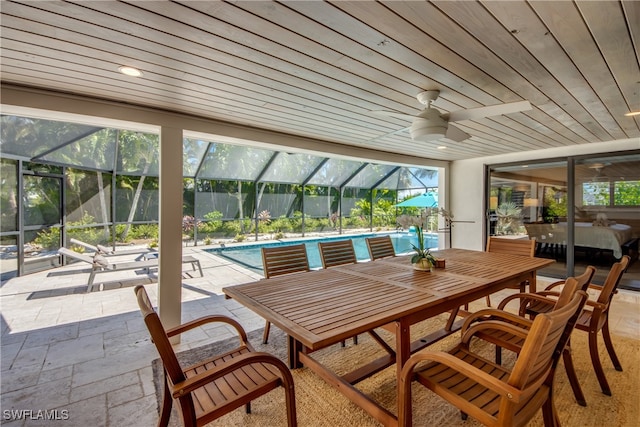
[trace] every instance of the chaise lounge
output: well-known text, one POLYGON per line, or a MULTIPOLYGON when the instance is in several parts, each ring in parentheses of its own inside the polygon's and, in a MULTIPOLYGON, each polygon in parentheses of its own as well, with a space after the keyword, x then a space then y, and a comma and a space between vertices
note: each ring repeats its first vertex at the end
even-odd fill
MULTIPOLYGON (((78 253, 63 247, 58 250, 59 254, 72 259, 90 264, 92 267, 87 286, 87 292, 91 292, 96 275, 102 273, 129 270, 145 269, 148 273, 150 269, 158 267, 158 259, 156 258, 138 261, 133 261, 110 263, 103 256, 99 260, 90 256, 78 253)), ((182 264, 190 263, 194 272, 198 267, 201 277, 203 273, 199 259, 192 256, 182 256, 182 264)))
POLYGON ((144 248, 113 251, 112 249, 100 244, 94 245, 82 241, 74 238, 70 238, 70 243, 83 247, 95 253, 99 253, 107 257, 125 255, 135 255, 137 254, 142 255, 154 252, 153 250, 144 248))

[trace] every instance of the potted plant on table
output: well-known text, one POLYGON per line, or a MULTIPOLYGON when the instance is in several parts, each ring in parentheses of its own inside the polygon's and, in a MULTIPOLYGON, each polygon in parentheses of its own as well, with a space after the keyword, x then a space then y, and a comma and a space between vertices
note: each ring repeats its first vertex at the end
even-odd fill
POLYGON ((414 269, 424 271, 431 271, 435 267, 436 261, 435 257, 431 254, 429 248, 425 248, 424 241, 423 226, 414 226, 417 234, 417 241, 418 245, 411 244, 413 248, 416 253, 412 256, 411 261, 413 265, 414 269))

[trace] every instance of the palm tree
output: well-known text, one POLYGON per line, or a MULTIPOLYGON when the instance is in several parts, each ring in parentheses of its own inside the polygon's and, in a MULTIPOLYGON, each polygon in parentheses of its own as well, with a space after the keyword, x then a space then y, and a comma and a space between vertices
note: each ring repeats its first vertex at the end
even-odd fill
POLYGON ((121 237, 124 240, 129 232, 131 224, 134 220, 138 205, 144 186, 144 182, 152 165, 158 161, 159 141, 158 135, 127 131, 121 131, 119 139, 119 151, 123 170, 130 168, 137 171, 141 168, 140 175, 132 201, 128 216, 126 225, 121 237))
POLYGON ((522 213, 521 209, 513 202, 504 202, 495 211, 497 217, 496 234, 504 235, 517 234, 522 213))

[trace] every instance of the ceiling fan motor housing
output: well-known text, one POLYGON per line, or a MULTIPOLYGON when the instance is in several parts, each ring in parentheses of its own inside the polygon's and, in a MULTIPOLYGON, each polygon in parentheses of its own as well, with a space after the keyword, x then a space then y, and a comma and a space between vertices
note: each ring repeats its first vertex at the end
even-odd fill
POLYGON ((436 140, 444 137, 446 133, 448 124, 446 120, 442 119, 438 110, 429 107, 424 110, 414 118, 410 130, 410 135, 413 140, 426 141, 436 140))

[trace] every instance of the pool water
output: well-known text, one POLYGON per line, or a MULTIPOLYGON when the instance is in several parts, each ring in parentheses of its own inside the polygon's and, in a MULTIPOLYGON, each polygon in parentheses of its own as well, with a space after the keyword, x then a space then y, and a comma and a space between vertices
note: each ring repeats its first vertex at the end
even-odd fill
MULTIPOLYGON (((262 247, 270 247, 305 243, 310 268, 321 268, 322 264, 318 247, 318 242, 330 240, 352 240, 357 260, 362 261, 370 259, 368 250, 365 239, 367 237, 381 236, 380 233, 375 234, 371 233, 350 237, 341 236, 312 239, 294 240, 284 242, 260 243, 229 247, 224 247, 212 249, 207 249, 206 251, 223 257, 246 268, 250 269, 261 274, 263 273, 261 250, 262 247)), ((390 234, 396 254, 408 253, 412 251, 412 244, 417 244, 417 237, 415 233, 411 233, 403 232, 390 234)), ((437 248, 437 234, 425 233, 425 246, 432 248, 437 248)))

